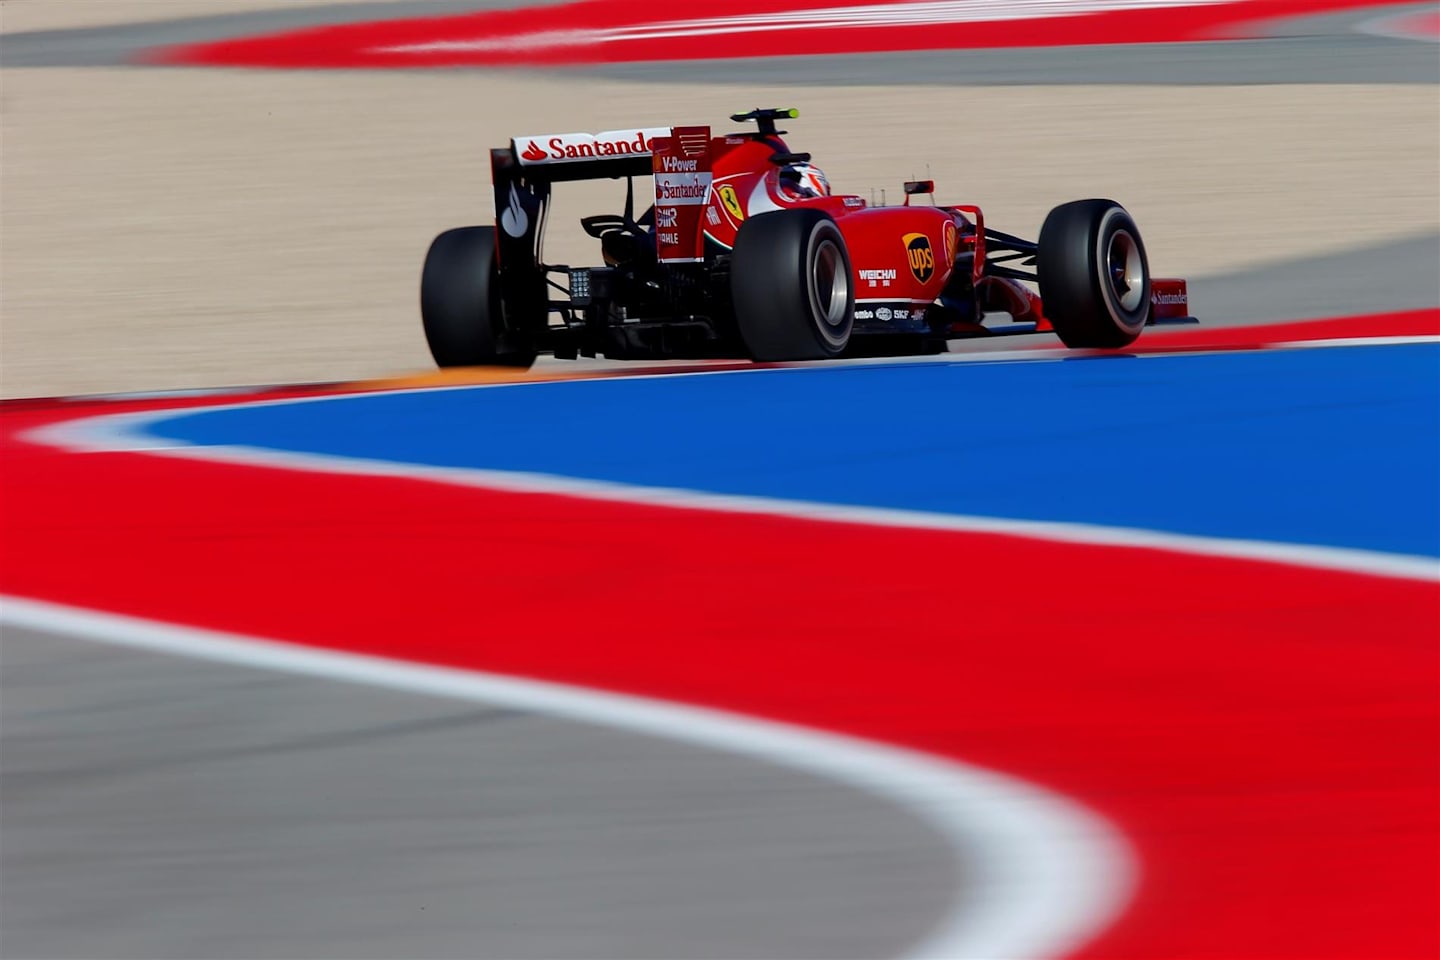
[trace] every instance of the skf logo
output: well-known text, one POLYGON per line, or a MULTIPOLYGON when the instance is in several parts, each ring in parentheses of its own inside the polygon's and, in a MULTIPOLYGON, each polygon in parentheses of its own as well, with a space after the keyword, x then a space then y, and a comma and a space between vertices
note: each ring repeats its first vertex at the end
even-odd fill
POLYGON ((725 208, 737 222, 745 220, 745 212, 732 185, 725 184, 718 189, 718 194, 725 208))
POLYGON ((913 275, 922 284, 928 281, 934 273, 935 260, 933 250, 928 237, 922 233, 905 234, 903 240, 905 245, 909 266, 913 275))

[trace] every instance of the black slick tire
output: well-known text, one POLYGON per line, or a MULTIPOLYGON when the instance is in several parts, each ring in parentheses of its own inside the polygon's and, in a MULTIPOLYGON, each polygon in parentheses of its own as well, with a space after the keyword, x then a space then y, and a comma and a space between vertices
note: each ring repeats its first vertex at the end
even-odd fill
POLYGON ((421 316, 427 343, 434 359, 441 368, 483 365, 528 367, 535 360, 536 350, 524 343, 522 336, 507 331, 500 295, 499 274, 495 251, 495 232, 493 226, 471 226, 447 230, 436 237, 427 252, 421 278, 421 316))
POLYGON ((1070 348, 1120 348, 1132 343, 1142 332, 1150 312, 1150 275, 1144 245, 1133 219, 1120 205, 1110 200, 1089 198, 1055 207, 1044 221, 1038 242, 1037 275, 1044 311, 1062 342, 1070 348))
POLYGON ((739 335, 752 358, 758 361, 791 361, 833 358, 845 351, 853 327, 854 305, 851 264, 843 237, 833 218, 818 210, 800 209, 761 213, 746 220, 737 234, 732 255, 730 275, 731 293, 739 335))

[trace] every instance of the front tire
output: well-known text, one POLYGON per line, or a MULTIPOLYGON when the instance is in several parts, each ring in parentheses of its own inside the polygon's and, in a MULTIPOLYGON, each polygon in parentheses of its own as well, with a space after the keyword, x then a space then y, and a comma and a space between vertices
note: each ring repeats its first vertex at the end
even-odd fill
POLYGON ((499 273, 495 250, 495 231, 493 226, 472 226, 447 230, 436 237, 427 252, 421 278, 421 315, 427 342, 437 364, 442 368, 484 365, 529 367, 537 355, 521 334, 507 330, 500 294, 499 273))
POLYGON ((1148 261, 1138 228, 1123 207, 1111 200, 1093 199, 1072 202, 1054 208, 1044 222, 1038 244, 1037 272, 1044 313, 1063 343, 1070 348, 1120 348, 1134 342, 1147 323, 1150 307, 1150 279, 1148 261))
POLYGON ((845 351, 853 327, 854 301, 851 264, 843 237, 833 218, 817 210, 797 209, 759 214, 745 221, 736 237, 731 263, 731 292, 739 334, 751 357, 758 361, 791 361, 833 358, 845 351))

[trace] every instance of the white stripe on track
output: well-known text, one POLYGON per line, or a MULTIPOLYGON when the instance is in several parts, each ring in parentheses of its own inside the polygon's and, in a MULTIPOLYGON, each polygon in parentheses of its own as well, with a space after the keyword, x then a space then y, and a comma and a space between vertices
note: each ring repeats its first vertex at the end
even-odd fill
POLYGON ((613 28, 564 29, 376 47, 372 52, 390 54, 507 51, 690 37, 730 37, 741 34, 841 28, 868 29, 1002 22, 1180 7, 1214 6, 1235 0, 922 0, 918 2, 889 2, 703 18, 639 23, 613 28))
POLYGON ((1357 32, 1390 39, 1408 40, 1435 43, 1440 43, 1440 35, 1432 32, 1420 32, 1415 29, 1417 25, 1427 25, 1426 14, 1433 15, 1435 11, 1434 5, 1427 8, 1411 10, 1403 13, 1384 15, 1363 21, 1353 28, 1357 32))
POLYGON ((967 877, 942 922, 906 955, 917 958, 1007 958, 1056 957, 1073 951, 1109 924, 1129 900, 1137 870, 1128 845, 1104 819, 1073 802, 1027 782, 959 762, 856 738, 709 709, 510 676, 413 664, 80 609, 21 598, 0 596, 0 625, 52 632, 105 644, 431 696, 501 705, 732 753, 816 775, 890 801, 942 833, 967 877))

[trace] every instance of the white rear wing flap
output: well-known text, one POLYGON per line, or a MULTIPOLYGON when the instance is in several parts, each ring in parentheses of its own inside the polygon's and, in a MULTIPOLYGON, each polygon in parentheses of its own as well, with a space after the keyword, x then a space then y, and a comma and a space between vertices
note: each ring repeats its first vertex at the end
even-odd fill
POLYGON ((650 175, 654 138, 671 136, 670 127, 651 127, 605 131, 593 134, 584 132, 522 136, 512 139, 510 146, 515 162, 526 179, 558 181, 650 175))

